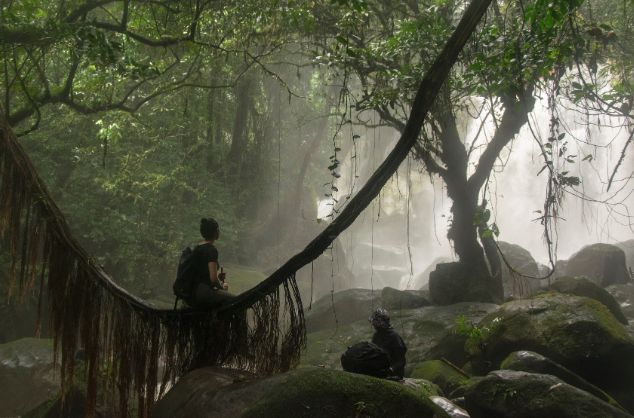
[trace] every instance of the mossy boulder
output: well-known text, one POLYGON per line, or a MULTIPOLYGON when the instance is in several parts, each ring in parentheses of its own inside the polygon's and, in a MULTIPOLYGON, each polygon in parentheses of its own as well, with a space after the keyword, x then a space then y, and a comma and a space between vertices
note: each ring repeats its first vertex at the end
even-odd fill
MULTIPOLYGON (((438 345, 449 335, 453 335, 458 317, 467 317, 476 322, 497 309, 499 305, 480 303, 465 302, 446 306, 432 306, 415 309, 390 312, 392 324, 403 339, 408 348, 406 355, 407 360, 406 375, 411 371, 413 366, 421 361, 444 357, 453 362, 452 358, 445 355, 448 351, 455 352, 456 357, 463 358, 464 337, 454 346, 444 345, 438 349, 438 345)), ((340 368, 340 358, 347 348, 357 342, 371 340, 374 331, 364 314, 363 319, 347 324, 308 333, 308 342, 306 351, 302 354, 301 363, 305 365, 324 366, 336 369, 340 368)))
POLYGON ((619 247, 609 244, 599 243, 584 247, 570 258, 566 267, 566 275, 571 276, 585 276, 594 282, 604 287, 614 284, 619 284, 628 283, 632 281, 628 270, 626 264, 624 251, 619 247))
POLYGON ((555 376, 508 370, 499 370, 489 373, 486 377, 473 378, 466 390, 465 395, 466 407, 472 418, 533 418, 537 417, 568 418, 632 418, 629 414, 603 401, 580 389, 566 383, 555 376))
POLYGON ((428 360, 415 365, 410 377, 415 378, 421 378, 432 382, 439 386, 445 394, 449 395, 459 387, 465 384, 469 380, 470 376, 450 365, 446 362, 441 360, 428 360))
POLYGON ((568 369, 545 357, 538 353, 527 351, 518 351, 510 354, 501 364, 500 369, 506 369, 541 374, 547 374, 555 376, 567 383, 585 391, 602 400, 616 407, 621 408, 621 406, 610 396, 600 389, 578 375, 568 369))
POLYGON ((59 389, 59 373, 55 373, 53 359, 53 345, 50 339, 25 338, 0 345, 0 397, 0 416, 19 416, 32 409, 37 405, 55 396, 59 389))
POLYGON ((622 324, 617 321, 604 305, 592 299, 557 293, 547 293, 530 299, 509 302, 501 306, 499 310, 487 316, 478 325, 481 329, 486 328, 490 330, 479 343, 481 350, 475 354, 472 362, 478 372, 496 369, 507 355, 514 351, 527 350, 538 352, 578 374, 589 381, 605 390, 625 407, 634 409, 634 365, 631 361, 634 357, 634 341, 622 324))
POLYGON ((550 287, 553 290, 563 293, 587 297, 596 300, 605 305, 618 321, 626 325, 628 324, 628 320, 622 311, 620 305, 616 300, 607 290, 585 277, 575 277, 565 276, 557 279, 550 287))
POLYGON ((235 373, 216 368, 195 370, 182 378, 155 407, 152 414, 153 418, 206 417, 257 417, 261 418, 289 416, 298 417, 380 417, 393 416, 432 417, 436 407, 423 392, 403 384, 382 379, 339 371, 317 368, 302 368, 266 378, 237 380, 235 373))

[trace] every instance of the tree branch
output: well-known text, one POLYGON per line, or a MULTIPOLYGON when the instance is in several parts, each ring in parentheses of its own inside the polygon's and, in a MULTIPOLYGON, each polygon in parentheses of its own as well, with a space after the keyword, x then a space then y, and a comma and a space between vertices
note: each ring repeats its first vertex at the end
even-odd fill
POLYGON ((232 302, 219 308, 219 314, 231 315, 231 313, 248 308, 285 281, 302 267, 315 259, 327 249, 338 235, 353 223, 358 216, 372 201, 378 194, 409 153, 416 142, 428 113, 459 54, 489 6, 491 0, 472 0, 454 32, 428 71, 420 84, 412 106, 411 112, 401 137, 388 156, 357 194, 348 203, 336 219, 331 223, 302 251, 294 256, 262 282, 250 290, 240 295, 232 302))
POLYGON ((528 122, 528 114, 533 110, 535 102, 533 95, 534 85, 525 90, 522 97, 518 99, 508 97, 502 97, 502 101, 505 109, 499 124, 498 128, 480 158, 475 171, 468 180, 470 190, 479 190, 484 184, 489 176, 494 164, 500 153, 504 148, 518 133, 522 126, 528 122))

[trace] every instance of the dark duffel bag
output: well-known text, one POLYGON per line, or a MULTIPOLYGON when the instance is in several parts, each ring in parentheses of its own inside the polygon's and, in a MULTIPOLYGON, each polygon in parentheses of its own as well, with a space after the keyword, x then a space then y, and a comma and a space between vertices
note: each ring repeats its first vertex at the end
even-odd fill
POLYGON ((380 347, 372 343, 363 341, 348 348, 346 352, 341 357, 341 364, 344 370, 350 372, 383 378, 387 377, 390 373, 390 363, 388 354, 380 347))

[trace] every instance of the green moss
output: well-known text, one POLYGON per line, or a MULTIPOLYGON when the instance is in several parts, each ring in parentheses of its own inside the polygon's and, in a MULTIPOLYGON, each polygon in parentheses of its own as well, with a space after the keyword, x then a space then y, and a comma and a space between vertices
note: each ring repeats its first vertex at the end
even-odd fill
POLYGON ((555 350, 557 354, 563 358, 573 358, 581 355, 585 357, 594 357, 608 354, 600 349, 607 350, 606 341, 610 341, 611 345, 621 343, 628 344, 632 341, 623 325, 619 323, 606 307, 598 301, 583 297, 576 297, 569 300, 573 303, 548 303, 549 314, 543 318, 542 325, 543 334, 542 340, 555 350))
POLYGON ((469 377, 466 373, 462 373, 441 360, 431 360, 418 363, 411 374, 411 378, 420 378, 428 380, 436 384, 442 389, 444 393, 448 395, 457 388, 463 385, 468 381, 469 377))
POLYGON ((283 375, 283 380, 264 393, 261 399, 244 413, 242 417, 257 417, 261 418, 286 416, 301 417, 379 417, 402 416, 433 417, 433 407, 431 401, 420 391, 399 383, 370 377, 332 370, 313 368, 302 368, 283 375))
POLYGON ((431 396, 443 396, 444 394, 442 389, 436 384, 429 381, 425 379, 419 378, 410 378, 407 380, 407 384, 419 392, 425 397, 428 398, 431 396))

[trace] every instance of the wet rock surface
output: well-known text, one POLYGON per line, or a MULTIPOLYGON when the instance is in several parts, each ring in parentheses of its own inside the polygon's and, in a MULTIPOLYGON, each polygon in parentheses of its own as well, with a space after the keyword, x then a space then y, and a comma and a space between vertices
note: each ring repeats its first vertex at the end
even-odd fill
POLYGON ((621 408, 616 401, 603 391, 568 369, 537 353, 529 351, 518 351, 510 354, 501 364, 501 369, 521 371, 532 373, 552 375, 571 385, 583 390, 602 400, 619 408, 621 408))
POLYGON ((541 417, 574 418, 604 418, 608 417, 619 418, 632 417, 628 413, 605 402, 580 389, 566 383, 554 376, 542 374, 537 374, 508 370, 498 370, 490 373, 484 377, 474 378, 468 386, 465 395, 465 401, 467 409, 473 418, 530 418, 541 417))
POLYGON ((431 396, 430 398, 438 408, 442 410, 436 412, 436 417, 441 418, 469 418, 470 416, 467 411, 463 409, 449 400, 443 397, 437 396, 431 396))
POLYGON ((634 356, 634 341, 624 326, 616 320, 604 305, 592 299, 555 293, 547 293, 532 299, 508 302, 482 320, 478 327, 490 327, 490 332, 481 341, 481 350, 471 359, 475 370, 479 373, 498 368, 502 360, 513 351, 528 350, 537 352, 566 367, 607 392, 625 407, 631 410, 634 406, 634 365, 631 360, 634 356))
POLYGON ((591 298, 598 301, 608 308, 608 309, 618 321, 626 325, 628 324, 628 320, 622 311, 620 305, 614 297, 605 289, 585 277, 575 277, 565 276, 557 279, 551 284, 550 289, 558 292, 591 298))

